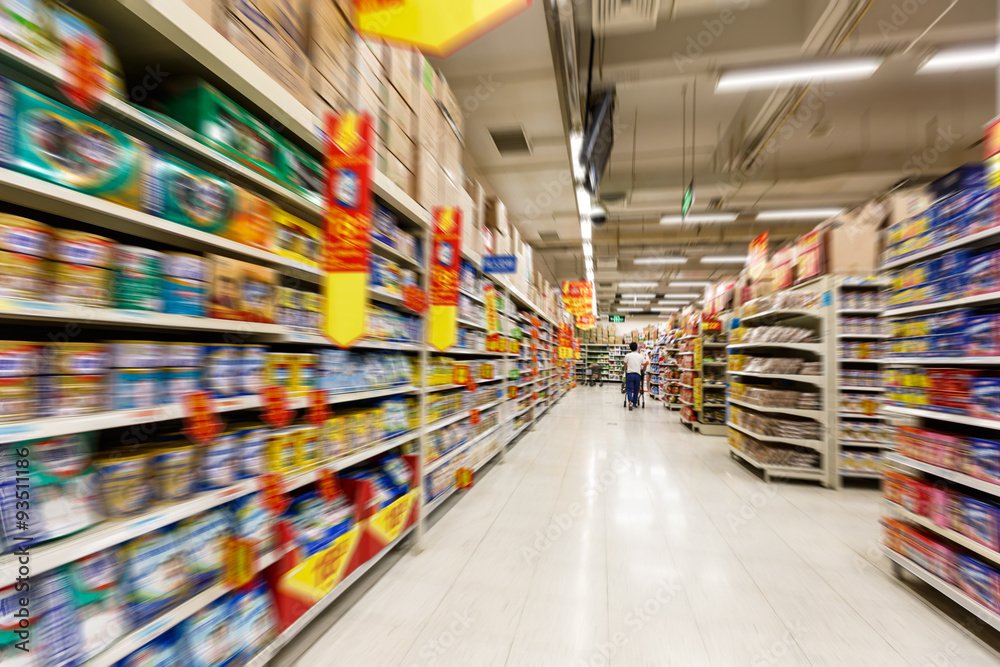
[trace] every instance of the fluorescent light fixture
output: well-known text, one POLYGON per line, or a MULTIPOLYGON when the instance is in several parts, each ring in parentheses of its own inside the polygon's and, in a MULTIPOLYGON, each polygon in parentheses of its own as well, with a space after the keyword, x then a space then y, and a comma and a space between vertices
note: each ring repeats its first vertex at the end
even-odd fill
POLYGON ((619 307, 617 310, 620 312, 643 312, 647 309, 643 308, 635 308, 623 307, 619 307))
POLYGON ((630 293, 628 294, 622 294, 622 298, 632 298, 647 299, 651 299, 656 296, 653 294, 646 294, 630 293))
POLYGON ((844 212, 844 208, 809 208, 804 209, 765 211, 757 214, 757 220, 763 221, 770 220, 822 219, 829 218, 840 214, 844 212))
POLYGON ((677 294, 663 294, 663 300, 678 299, 686 299, 688 300, 698 298, 702 294, 694 293, 681 293, 677 294))
POLYGON ((669 319, 674 316, 673 315, 669 315, 661 314, 657 317, 660 319, 669 319))
POLYGON ((585 241, 583 244, 583 251, 584 255, 588 260, 592 259, 593 254, 591 242, 585 241))
POLYGON ((621 288, 655 288, 660 283, 654 282, 619 282, 618 285, 621 288))
POLYGON ((676 312, 681 309, 678 307, 653 307, 649 309, 653 312, 676 312))
POLYGON ((666 306, 680 306, 687 305, 692 300, 689 299, 685 300, 665 300, 658 302, 659 305, 666 306))
POLYGON ((670 287, 684 288, 701 287, 709 286, 711 283, 708 281, 671 281, 669 284, 670 287))
POLYGON ((581 235, 583 239, 588 241, 592 239, 592 225, 590 219, 581 220, 580 227, 581 231, 581 235))
POLYGON ((683 264, 687 262, 687 257, 638 257, 633 260, 635 264, 645 265, 664 264, 683 264))
POLYGON ((579 214, 583 218, 589 218, 592 211, 592 201, 590 193, 581 186, 576 188, 576 196, 579 214))
POLYGON ((582 132, 571 132, 569 136, 571 155, 572 171, 575 182, 583 182, 585 175, 585 169, 582 164, 581 159, 581 154, 583 146, 583 137, 582 132))
POLYGON ((981 46, 946 49, 935 54, 923 63, 917 70, 918 74, 946 72, 969 69, 994 67, 1000 64, 1000 51, 996 45, 981 46))
MULTIPOLYGON (((701 263, 711 264, 734 263, 745 263, 748 257, 744 256, 705 256, 700 259, 701 263)), ((699 296, 698 294, 693 296, 699 296)))
POLYGON ((856 58, 814 62, 802 62, 786 65, 726 71, 719 78, 716 85, 716 92, 727 92, 780 87, 807 83, 817 80, 827 81, 869 78, 882 64, 881 58, 856 58))
POLYGON ((723 223, 736 221, 738 213, 716 212, 711 213, 690 213, 686 217, 679 215, 665 215, 661 217, 660 224, 700 223, 723 223))

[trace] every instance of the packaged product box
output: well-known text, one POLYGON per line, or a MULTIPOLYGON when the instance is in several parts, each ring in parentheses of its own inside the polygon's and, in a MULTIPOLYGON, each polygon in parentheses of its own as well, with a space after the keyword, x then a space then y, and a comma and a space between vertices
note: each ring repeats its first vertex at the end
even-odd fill
POLYGON ((417 94, 417 102, 415 108, 415 142, 420 146, 437 153, 444 127, 444 119, 431 93, 421 87, 417 94))
POLYGON ((463 182, 464 176, 461 164, 461 147, 458 136, 448 127, 442 133, 438 151, 439 161, 447 176, 455 182, 463 182))
POLYGON ((485 210, 484 221, 487 227, 504 236, 509 236, 509 225, 507 217, 506 207, 502 201, 495 197, 487 197, 485 203, 485 210))
POLYGON ((933 200, 932 195, 923 187, 900 190, 897 190, 887 197, 885 202, 888 212, 888 225, 893 225, 922 214, 931 206, 933 200))
POLYGON ((482 254, 495 254, 495 240, 494 233, 484 224, 479 224, 479 233, 482 240, 482 254))
POLYGON ((421 147, 417 152, 417 167, 415 173, 415 200, 423 207, 429 209, 441 202, 442 172, 432 154, 421 147))
POLYGON ((309 34, 310 0, 251 0, 263 14, 278 26, 288 41, 303 48, 307 45, 309 34))
POLYGON ((395 156, 390 152, 385 154, 387 168, 384 171, 385 175, 389 177, 390 181, 409 195, 412 196, 414 191, 413 173, 395 156))
POLYGON ((308 60, 303 50, 285 39, 277 27, 244 0, 230 0, 229 11, 223 12, 220 31, 230 42, 296 99, 304 104, 308 103, 309 94, 308 73, 308 60), (242 18, 235 13, 237 9, 244 9, 242 18))
POLYGON ((299 148, 284 138, 279 138, 280 180, 310 201, 318 205, 322 204, 325 184, 325 176, 323 168, 318 160, 308 155, 299 148))
POLYGON ((411 171, 416 161, 416 147, 404 131, 394 122, 390 120, 387 124, 387 131, 383 136, 386 148, 401 161, 404 166, 411 171))
POLYGON ((222 15, 224 11, 224 0, 183 0, 183 3, 189 7, 214 28, 218 28, 222 20, 222 15))
POLYGON ((151 151, 148 146, 71 108, 60 104, 6 79, 0 79, 0 164, 19 172, 132 208, 139 208, 141 183, 151 151))
POLYGON ((386 67, 389 82, 409 107, 415 106, 415 100, 417 81, 414 75, 414 61, 417 55, 412 49, 404 47, 387 47, 388 59, 386 67))
POLYGON ((322 230, 315 225, 306 222, 282 209, 275 208, 273 221, 275 228, 275 252, 282 256, 304 262, 314 266, 318 266, 322 242, 322 230))
POLYGON ((211 265, 209 309, 210 316, 222 319, 245 320, 260 322, 273 322, 277 277, 272 269, 225 257, 211 254, 208 258, 211 265))
POLYGON ((231 223, 220 232, 222 236, 231 240, 270 252, 275 250, 275 213, 276 207, 268 200, 242 188, 237 188, 237 197, 236 214, 231 223))
POLYGON ((879 267, 880 241, 877 224, 852 219, 846 216, 842 216, 825 230, 825 256, 827 273, 845 275, 869 275, 879 267))
POLYGON ((161 152, 155 152, 145 176, 142 189, 142 207, 147 213, 212 234, 224 234, 237 219, 239 200, 236 187, 227 180, 218 178, 207 172, 161 152))
POLYGON ((311 58, 309 70, 309 81, 314 91, 328 97, 327 88, 333 88, 338 95, 348 100, 353 100, 354 90, 357 81, 354 72, 355 68, 350 55, 335 59, 320 51, 318 55, 311 58))
POLYGON ((172 118, 198 133, 203 141, 215 149, 258 172, 277 180, 280 176, 279 143, 278 135, 211 85, 200 78, 181 82, 169 81, 168 94, 158 101, 157 107, 172 118))
POLYGON ((414 111, 393 86, 389 86, 384 89, 385 97, 383 101, 386 108, 387 118, 397 124, 403 131, 406 136, 412 139, 416 128, 416 123, 414 111))

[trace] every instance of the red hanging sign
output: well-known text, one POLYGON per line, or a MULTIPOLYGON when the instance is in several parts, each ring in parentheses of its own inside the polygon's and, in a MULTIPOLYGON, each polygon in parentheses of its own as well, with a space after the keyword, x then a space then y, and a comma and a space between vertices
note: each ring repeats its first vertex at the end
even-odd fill
POLYGON ((292 422, 292 411, 289 406, 286 390, 283 386, 272 386, 264 387, 262 396, 263 400, 262 418, 266 423, 274 428, 283 428, 292 422))
POLYGON ((325 272, 322 286, 325 297, 324 332, 337 344, 344 347, 351 345, 364 335, 365 314, 368 296, 368 270, 370 246, 370 231, 373 206, 371 188, 374 156, 372 120, 370 114, 349 113, 342 115, 328 114, 325 197, 326 201, 324 227, 323 265, 325 272))
POLYGON ((71 104, 91 113, 98 109, 98 100, 102 91, 103 66, 100 59, 98 44, 92 37, 81 36, 64 43, 64 74, 59 85, 61 91, 71 104))
POLYGON ((403 306, 408 309, 416 313, 424 313, 428 306, 427 292, 415 286, 405 285, 402 290, 403 306))
POLYGON ((481 420, 480 409, 472 409, 470 415, 470 423, 475 426, 479 425, 481 420))
POLYGON ((188 439, 197 444, 205 444, 211 441, 221 433, 223 426, 215 410, 215 405, 206 391, 195 391, 184 394, 184 424, 183 431, 188 439))
POLYGON ((310 403, 307 412, 307 421, 312 424, 317 425, 322 425, 329 419, 330 413, 327 394, 325 390, 314 389, 310 393, 310 403))
POLYGON ((579 330, 590 330, 596 328, 596 316, 591 313, 576 315, 576 325, 579 330))

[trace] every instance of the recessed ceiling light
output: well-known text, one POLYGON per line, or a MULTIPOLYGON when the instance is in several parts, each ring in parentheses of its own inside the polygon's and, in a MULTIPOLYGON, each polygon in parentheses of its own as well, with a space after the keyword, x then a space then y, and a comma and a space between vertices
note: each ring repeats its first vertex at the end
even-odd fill
POLYGON ((636 264, 646 264, 650 265, 657 264, 683 264, 687 262, 687 257, 637 257, 632 261, 636 264))
POLYGON ((698 213, 688 214, 686 217, 681 215, 665 215, 661 217, 660 224, 700 223, 722 223, 735 221, 738 217, 738 213, 715 212, 713 213, 698 213))
POLYGON ((653 288, 657 287, 658 283, 656 282, 619 282, 618 285, 621 288, 653 288))
POLYGON ((671 281, 669 284, 670 287, 686 288, 697 287, 709 286, 711 283, 708 281, 671 281))
POLYGON ((744 256, 705 256, 700 259, 701 263, 711 264, 722 263, 745 263, 748 257, 744 256))
POLYGON ((942 50, 932 56, 918 68, 917 73, 922 74, 946 72, 968 69, 994 67, 1000 62, 1000 54, 996 45, 981 46, 949 49, 942 50))
POLYGON ((802 62, 785 65, 726 71, 720 76, 716 85, 716 92, 743 91, 764 88, 770 88, 808 83, 817 80, 829 81, 868 78, 881 66, 882 60, 877 58, 857 58, 817 62, 802 62))
POLYGON ((844 212, 844 208, 808 208, 805 209, 765 211, 757 214, 757 220, 822 219, 829 218, 840 214, 844 212))

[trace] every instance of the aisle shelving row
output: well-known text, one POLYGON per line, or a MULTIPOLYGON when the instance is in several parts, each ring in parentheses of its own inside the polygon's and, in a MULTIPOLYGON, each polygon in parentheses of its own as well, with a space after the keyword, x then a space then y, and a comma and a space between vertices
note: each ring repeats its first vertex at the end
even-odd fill
MULTIPOLYGON (((398 361, 408 369, 406 382, 372 382, 373 387, 349 391, 329 388, 314 355, 285 351, 311 345, 323 354, 335 347, 315 326, 296 326, 274 315, 216 314, 221 305, 222 287, 232 278, 242 296, 245 276, 266 271, 267 306, 292 289, 317 300, 324 276, 316 249, 294 257, 270 237, 256 245, 247 238, 218 234, 7 168, 0 168, 0 199, 48 219, 58 216, 88 243, 108 243, 114 254, 126 243, 151 243, 206 268, 214 280, 193 280, 188 291, 221 300, 199 314, 125 308, 27 299, 0 299, 0 321, 19 325, 18 337, 44 339, 47 349, 70 350, 127 333, 151 347, 173 344, 179 334, 199 350, 255 348, 267 355, 259 370, 290 395, 279 407, 292 411, 292 418, 322 402, 335 413, 316 425, 298 421, 268 430, 267 445, 251 452, 229 434, 271 408, 259 388, 210 394, 208 413, 234 420, 228 430, 195 446, 173 439, 188 415, 182 402, 154 403, 166 394, 158 379, 121 395, 148 402, 128 409, 67 408, 89 391, 108 392, 127 371, 159 371, 160 367, 101 367, 100 386, 66 384, 64 412, 27 418, 5 413, 0 429, 0 444, 31 442, 31 452, 71 445, 86 463, 84 484, 97 483, 101 511, 84 511, 78 502, 71 518, 82 526, 47 535, 46 512, 36 510, 30 574, 57 577, 83 558, 151 556, 169 540, 185 550, 207 549, 219 539, 213 579, 196 594, 183 594, 152 613, 122 615, 121 631, 83 664, 111 667, 245 587, 222 582, 222 534, 237 531, 231 524, 210 536, 186 532, 222 519, 244 503, 275 500, 286 508, 265 511, 268 549, 252 552, 249 582, 263 585, 265 569, 277 580, 301 565, 307 542, 312 558, 330 558, 349 538, 363 540, 374 521, 399 514, 405 518, 382 548, 354 556, 345 576, 293 619, 282 616, 282 630, 243 663, 266 665, 354 583, 412 533, 422 534, 426 517, 456 491, 458 470, 479 470, 499 456, 567 392, 569 365, 555 360, 553 325, 565 317, 542 308, 503 277, 493 281, 509 321, 516 301, 542 330, 544 363, 534 369, 548 371, 547 385, 518 420, 509 370, 525 356, 484 351, 485 320, 476 312, 458 317, 459 346, 440 354, 425 344, 428 318, 405 307, 399 285, 388 286, 370 274, 368 334, 353 350, 369 350, 368 366, 337 366, 340 376, 374 377, 398 361), (314 501, 329 509, 342 500, 347 507, 348 531, 320 547, 291 526, 280 540, 278 525, 296 525, 288 517, 304 518, 314 501), (195 480, 187 491, 169 496, 150 459, 154 444, 206 463, 174 470, 195 480), (248 466, 258 461, 261 469, 211 489, 205 480, 211 470, 248 466), (428 375, 443 366, 467 367, 475 388, 453 381, 431 384, 428 375), (113 497, 146 497, 147 502, 117 512, 106 479, 122 484, 113 497), (368 491, 379 493, 378 510, 369 515, 359 499, 368 491), (344 487, 334 500, 323 494, 331 475, 342 479, 344 487), (247 264, 236 279, 221 270, 234 259, 247 264), (113 467, 142 459, 131 478, 113 467), (432 485, 446 489, 431 498, 432 485), (129 433, 142 435, 132 447, 129 433)), ((172 62, 194 64, 197 73, 227 86, 293 136, 293 148, 318 157, 324 150, 319 121, 306 108, 184 2, 160 0, 116 0, 99 6, 140 35, 156 34, 158 54, 172 62)), ((212 177, 246 190, 247 196, 272 198, 312 230, 302 239, 317 240, 326 212, 318 202, 218 151, 178 124, 101 91, 96 117, 176 158, 213 168, 212 177)), ((373 259, 389 260, 394 275, 405 275, 427 293, 432 215, 384 174, 375 171, 370 189, 385 216, 369 246, 373 259)), ((21 83, 51 96, 62 68, 0 42, 0 60, 21 83)), ((460 294, 483 306, 486 277, 472 260, 473 281, 460 294)), ((193 365, 185 378, 212 391, 223 383, 205 367, 193 365)), ((18 570, 16 555, 0 555, 0 573, 10 577, 18 570)), ((3 548, 12 546, 5 519, 3 548)))

